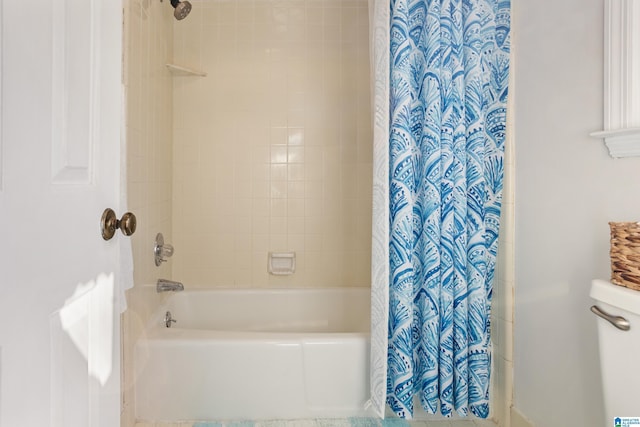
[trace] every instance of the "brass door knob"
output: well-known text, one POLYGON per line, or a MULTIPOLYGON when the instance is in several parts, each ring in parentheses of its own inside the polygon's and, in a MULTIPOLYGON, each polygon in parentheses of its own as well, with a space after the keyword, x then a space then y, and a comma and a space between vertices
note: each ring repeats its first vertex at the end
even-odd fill
POLYGON ((137 221, 135 215, 130 212, 125 213, 119 221, 117 218, 115 212, 108 207, 103 213, 101 220, 101 233, 104 240, 110 240, 115 234, 117 229, 120 229, 125 236, 130 236, 135 232, 137 225, 137 221))

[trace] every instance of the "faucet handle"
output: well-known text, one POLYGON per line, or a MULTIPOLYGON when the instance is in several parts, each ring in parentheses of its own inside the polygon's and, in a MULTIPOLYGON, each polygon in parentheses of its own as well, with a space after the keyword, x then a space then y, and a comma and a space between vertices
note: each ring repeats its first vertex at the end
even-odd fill
POLYGON ((156 266, 160 266, 162 262, 168 261, 167 257, 168 258, 172 256, 174 252, 174 248, 172 245, 164 243, 164 238, 162 233, 158 233, 156 237, 156 243, 154 247, 154 258, 156 266))
MULTIPOLYGON (((170 244, 165 244, 160 247, 161 258, 167 258, 172 256, 174 252, 174 247, 170 244)), ((168 261, 165 259, 161 260, 164 261, 168 261)))

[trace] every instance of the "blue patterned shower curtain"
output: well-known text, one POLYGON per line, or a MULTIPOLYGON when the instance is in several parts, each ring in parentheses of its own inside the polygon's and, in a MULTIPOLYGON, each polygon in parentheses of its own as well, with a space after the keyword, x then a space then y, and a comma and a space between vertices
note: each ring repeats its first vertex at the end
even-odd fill
POLYGON ((475 415, 485 419, 489 413, 489 389, 491 358, 490 323, 491 297, 497 246, 503 179, 503 164, 509 60, 510 0, 391 0, 389 111, 389 257, 390 267, 387 370, 387 404, 401 417, 412 418, 414 395, 428 413, 475 415))

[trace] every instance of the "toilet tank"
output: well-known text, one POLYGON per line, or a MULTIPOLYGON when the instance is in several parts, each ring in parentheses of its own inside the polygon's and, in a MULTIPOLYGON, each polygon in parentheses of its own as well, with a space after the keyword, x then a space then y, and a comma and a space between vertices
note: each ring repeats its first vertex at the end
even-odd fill
POLYGON ((601 317, 597 318, 600 359, 607 425, 613 426, 613 418, 618 417, 640 417, 640 394, 638 390, 640 383, 640 292, 628 289, 603 280, 593 280, 590 295, 595 301, 595 305, 604 313, 616 318, 621 317, 629 322, 629 330, 622 330, 617 328, 609 321, 601 317))

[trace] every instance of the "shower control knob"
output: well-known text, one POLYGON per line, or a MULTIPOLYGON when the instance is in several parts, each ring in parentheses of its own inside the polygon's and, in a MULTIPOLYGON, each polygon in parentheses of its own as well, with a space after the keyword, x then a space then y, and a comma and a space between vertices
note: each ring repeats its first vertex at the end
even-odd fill
POLYGON ((156 237, 156 242, 154 248, 154 255, 155 265, 160 266, 162 262, 167 262, 169 257, 173 255, 174 251, 174 247, 172 245, 164 243, 164 238, 162 233, 158 233, 156 237))
POLYGON ((130 212, 124 214, 121 219, 117 219, 115 212, 108 207, 103 213, 101 220, 101 233, 104 240, 110 240, 115 234, 117 229, 120 229, 125 236, 131 236, 136 231, 137 225, 137 220, 134 214, 130 212))

